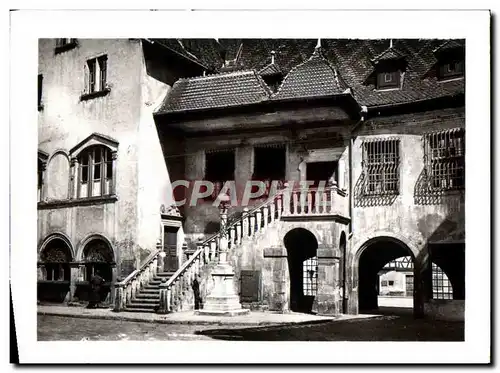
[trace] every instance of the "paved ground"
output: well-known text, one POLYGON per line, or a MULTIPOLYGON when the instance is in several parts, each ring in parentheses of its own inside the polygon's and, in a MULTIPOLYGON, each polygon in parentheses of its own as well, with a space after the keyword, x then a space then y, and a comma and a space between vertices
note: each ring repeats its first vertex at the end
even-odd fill
POLYGON ((464 324, 460 322, 449 322, 425 320, 414 320, 410 315, 396 316, 384 316, 368 318, 346 319, 317 321, 308 324, 253 326, 246 324, 207 325, 195 324, 162 324, 147 322, 137 322, 121 320, 107 320, 45 315, 39 314, 38 319, 38 340, 70 340, 74 341, 87 340, 133 340, 137 341, 172 340, 207 340, 290 341, 460 341, 464 339, 464 324))

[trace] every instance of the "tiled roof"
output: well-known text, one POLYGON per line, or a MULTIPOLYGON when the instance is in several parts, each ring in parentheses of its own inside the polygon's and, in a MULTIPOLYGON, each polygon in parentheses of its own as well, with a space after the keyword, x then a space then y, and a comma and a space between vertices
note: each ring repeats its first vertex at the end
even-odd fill
POLYGON ((200 109, 229 107, 260 102, 269 98, 270 92, 267 86, 260 76, 253 70, 248 71, 240 71, 179 80, 173 86, 162 106, 158 112, 171 112, 188 111, 200 109))
POLYGON ((461 43, 455 40, 448 40, 433 50, 434 53, 436 53, 444 51, 451 50, 464 47, 464 44, 461 43))
POLYGON ((304 97, 319 96, 323 96, 341 94, 348 88, 343 81, 336 70, 323 56, 321 51, 318 47, 309 59, 293 68, 284 79, 280 87, 273 97, 274 100, 304 97))
POLYGON ((270 63, 259 71, 259 74, 262 76, 269 76, 271 75, 282 74, 282 71, 280 67, 275 63, 270 63))
POLYGON ((380 54, 372 59, 373 64, 374 63, 378 63, 379 61, 396 60, 400 59, 405 57, 403 53, 392 47, 390 47, 380 54))
MULTIPOLYGON (((184 47, 190 46, 190 53, 196 56, 206 66, 211 65, 216 72, 221 71, 224 60, 234 62, 231 67, 233 72, 211 77, 186 79, 175 84, 161 110, 168 111, 189 110, 202 107, 223 107, 258 102, 269 98, 268 91, 261 78, 248 70, 264 72, 270 71, 269 58, 271 51, 275 51, 275 63, 286 77, 272 99, 303 97, 343 93, 348 86, 359 105, 372 106, 399 104, 465 93, 465 79, 460 79, 447 82, 439 82, 435 73, 438 56, 435 51, 464 45, 464 40, 412 39, 394 40, 392 47, 388 49, 389 40, 333 39, 322 39, 321 46, 322 56, 313 56, 317 40, 313 39, 220 39, 216 41, 212 39, 201 39, 188 42, 183 41, 184 47), (401 89, 393 90, 377 90, 374 81, 366 78, 376 71, 374 61, 391 58, 399 58, 405 55, 405 64, 401 89)), ((181 45, 174 39, 173 48, 181 45)))

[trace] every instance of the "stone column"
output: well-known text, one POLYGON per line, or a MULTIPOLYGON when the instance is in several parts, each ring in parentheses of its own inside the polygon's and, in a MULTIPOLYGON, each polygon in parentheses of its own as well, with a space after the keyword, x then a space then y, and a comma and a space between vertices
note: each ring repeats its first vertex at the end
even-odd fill
POLYGON ((72 157, 70 163, 70 171, 69 192, 69 198, 71 199, 78 198, 76 187, 78 182, 77 165, 77 159, 76 157, 72 157))
POLYGON ((288 273, 289 273, 286 248, 280 246, 274 247, 264 248, 263 253, 265 260, 265 266, 270 273, 271 281, 271 288, 269 293, 270 297, 268 300, 269 306, 269 310, 274 311, 285 312, 289 312, 289 294, 290 286, 288 273))
POLYGON ((73 301, 75 296, 76 290, 76 284, 79 280, 80 271, 79 268, 79 264, 77 263, 70 263, 70 288, 69 293, 70 291, 69 301, 73 301))
POLYGON ((414 261, 414 318, 423 318, 425 314, 425 303, 429 302, 432 298, 432 272, 431 257, 428 248, 424 248, 419 255, 414 261))
POLYGON ((113 264, 111 269, 112 271, 112 276, 110 290, 110 303, 113 304, 115 303, 115 295, 116 297, 115 290, 115 285, 117 281, 117 269, 116 264, 113 264))
POLYGON ((321 315, 337 315, 341 313, 341 304, 342 300, 341 295, 340 270, 340 251, 332 246, 320 245, 317 251, 318 268, 317 281, 318 288, 313 307, 316 312, 321 315))

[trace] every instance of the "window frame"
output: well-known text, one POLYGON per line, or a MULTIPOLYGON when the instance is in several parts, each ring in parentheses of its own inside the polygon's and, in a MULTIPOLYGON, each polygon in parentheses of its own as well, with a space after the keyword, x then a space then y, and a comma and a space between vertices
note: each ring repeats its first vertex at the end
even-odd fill
POLYGON ((401 84, 401 70, 397 69, 398 70, 385 70, 377 72, 377 90, 399 89, 401 84), (391 75, 391 80, 389 81, 386 80, 387 75, 391 75))
POLYGON ((457 58, 451 58, 443 59, 439 64, 438 78, 442 81, 464 77, 465 73, 465 62, 463 58, 457 58), (450 70, 449 68, 452 64, 456 67, 454 70, 450 70))
POLYGON ((38 111, 44 110, 43 109, 43 74, 38 74, 38 84, 37 101, 38 111))
POLYGON ((56 38, 55 41, 55 54, 57 54, 70 50, 74 48, 78 45, 78 42, 76 38, 56 38))
MULTIPOLYGON (((212 194, 204 199, 210 201, 215 200, 226 182, 235 180, 236 166, 236 153, 235 149, 218 149, 216 150, 211 150, 205 151, 204 180, 213 183, 214 188, 212 194), (215 154, 220 154, 223 153, 232 153, 232 160, 233 170, 231 176, 227 175, 223 177, 213 177, 216 173, 212 172, 212 162, 216 161, 209 161, 209 157, 216 157, 215 154), (209 162, 210 164, 210 170, 209 167, 209 162)), ((219 168, 214 166, 214 170, 219 168)))
POLYGON ((362 166, 365 177, 365 182, 363 190, 363 194, 367 196, 399 195, 401 178, 400 171, 401 158, 400 143, 400 138, 380 138, 365 140, 362 145, 362 166), (390 174, 390 178, 386 177, 390 174))
POLYGON ((108 82, 108 54, 105 54, 87 59, 84 66, 85 74, 84 81, 85 87, 80 99, 82 101, 107 95, 111 90, 110 84, 108 82))
POLYGON ((430 132, 423 135, 424 153, 424 164, 428 191, 432 193, 441 193, 465 189, 465 128, 455 128, 449 130, 434 132, 430 132))
POLYGON ((114 194, 113 188, 114 176, 115 178, 113 167, 114 159, 113 150, 103 145, 96 144, 88 147, 78 154, 77 161, 78 165, 77 178, 77 198, 86 198, 110 196, 114 194), (94 193, 94 188, 97 182, 99 183, 99 193, 94 193), (87 184, 85 196, 82 191, 82 185, 87 184), (96 178, 96 170, 100 170, 98 172, 98 178, 96 178), (99 158, 98 162, 94 161, 99 158), (95 156, 99 153, 99 157, 95 156))

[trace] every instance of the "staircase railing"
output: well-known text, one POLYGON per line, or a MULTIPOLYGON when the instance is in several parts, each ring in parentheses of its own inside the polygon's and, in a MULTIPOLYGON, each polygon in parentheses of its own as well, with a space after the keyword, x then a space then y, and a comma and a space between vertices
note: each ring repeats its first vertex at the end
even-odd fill
MULTIPOLYGON (((160 286, 160 300, 159 313, 169 313, 181 310, 183 296, 190 288, 193 280, 200 272, 203 266, 216 259, 219 249, 219 243, 220 231, 202 242, 197 244, 197 249, 190 257, 169 279, 164 281, 160 286)), ((282 196, 288 189, 281 189, 274 196, 259 204, 250 211, 245 206, 242 216, 231 223, 227 226, 226 231, 228 238, 229 250, 242 243, 243 239, 252 237, 273 222, 280 219, 283 211, 283 200, 282 196)))
POLYGON ((157 244, 156 249, 153 253, 151 253, 141 267, 135 270, 131 273, 123 280, 115 284, 115 298, 114 311, 122 311, 126 306, 135 296, 149 281, 155 277, 158 272, 158 268, 161 267, 162 261, 160 254, 163 250, 162 249, 161 244, 157 244))

